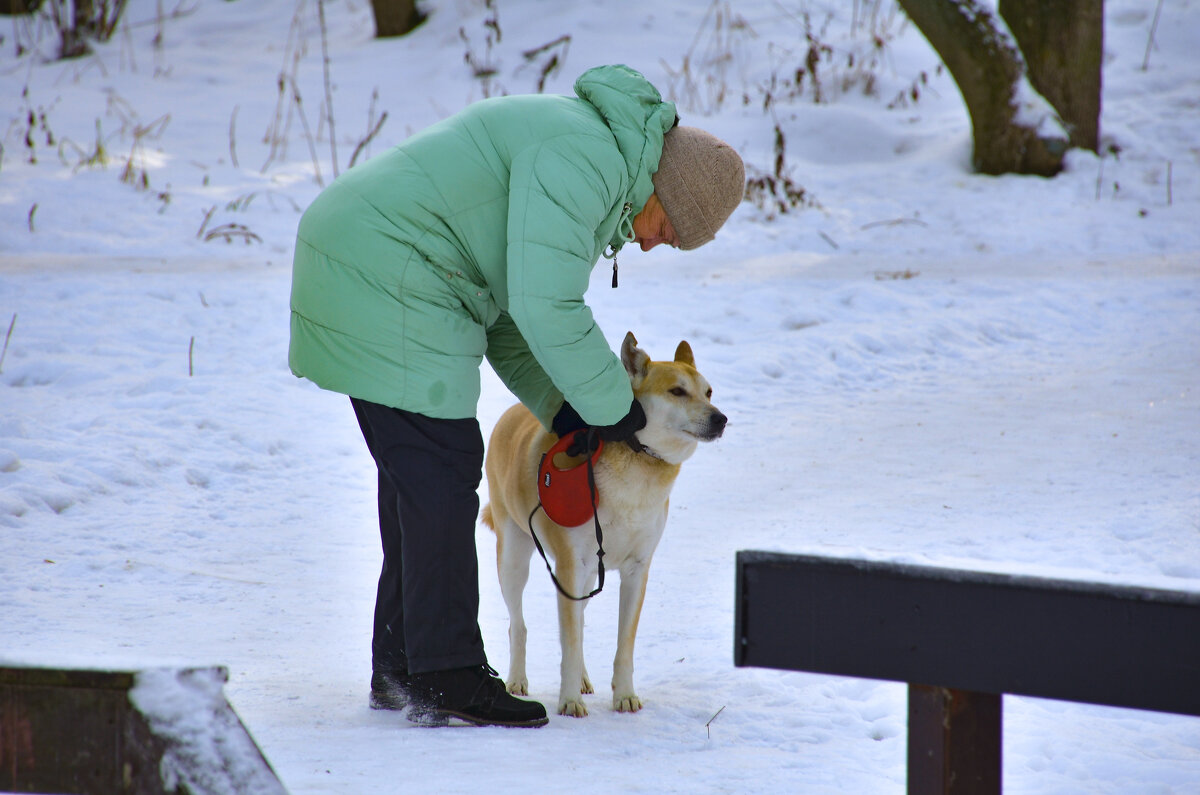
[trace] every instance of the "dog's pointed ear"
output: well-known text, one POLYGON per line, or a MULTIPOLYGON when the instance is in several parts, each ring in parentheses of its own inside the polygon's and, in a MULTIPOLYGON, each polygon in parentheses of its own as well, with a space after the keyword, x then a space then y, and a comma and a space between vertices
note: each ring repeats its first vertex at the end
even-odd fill
POLYGON ((674 361, 678 363, 685 364, 694 367, 695 365, 692 349, 687 341, 681 341, 678 346, 675 353, 674 361))
POLYGON ((646 376, 650 360, 648 355, 637 346, 637 341, 632 332, 627 332, 621 348, 621 359, 633 385, 637 387, 646 376))

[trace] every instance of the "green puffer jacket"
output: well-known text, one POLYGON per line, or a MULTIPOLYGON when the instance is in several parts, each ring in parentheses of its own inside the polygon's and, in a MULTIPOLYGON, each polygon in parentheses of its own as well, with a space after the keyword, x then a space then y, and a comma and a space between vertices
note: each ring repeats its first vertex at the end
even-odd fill
POLYGON ((483 100, 344 174, 318 196, 300 220, 294 260, 289 361, 292 371, 326 389, 437 418, 474 418, 480 390, 479 367, 484 355, 509 388, 547 426, 565 397, 589 424, 610 425, 626 415, 633 397, 627 376, 583 300, 591 270, 609 245, 614 251, 633 238, 632 220, 653 192, 651 177, 658 167, 664 135, 676 122, 676 111, 644 77, 626 66, 603 66, 588 71, 574 84, 578 97, 535 95, 483 100))

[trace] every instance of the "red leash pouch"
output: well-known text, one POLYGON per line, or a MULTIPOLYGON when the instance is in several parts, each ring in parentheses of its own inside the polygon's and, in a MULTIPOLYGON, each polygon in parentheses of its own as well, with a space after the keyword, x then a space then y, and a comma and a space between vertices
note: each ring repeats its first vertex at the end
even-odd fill
POLYGON ((564 527, 580 526, 594 517, 594 504, 598 504, 599 494, 592 495, 592 486, 589 482, 589 470, 595 465, 603 448, 603 442, 597 438, 597 447, 589 459, 563 470, 553 463, 557 455, 564 453, 579 433, 587 433, 586 429, 581 429, 563 437, 544 454, 539 465, 538 478, 538 493, 542 508, 548 517, 557 524, 564 527))

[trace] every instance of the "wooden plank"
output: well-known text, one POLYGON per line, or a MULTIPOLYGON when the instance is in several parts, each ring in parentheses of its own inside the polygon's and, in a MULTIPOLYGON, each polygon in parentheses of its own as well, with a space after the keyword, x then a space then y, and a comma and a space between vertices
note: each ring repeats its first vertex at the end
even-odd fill
POLYGON ((1000 795, 1002 788, 1002 695, 910 684, 908 711, 907 792, 925 795, 1000 795))
POLYGON ((131 777, 122 763, 128 688, 132 685, 133 675, 107 672, 0 668, 0 788, 23 792, 86 793, 130 791, 122 782, 131 777))
POLYGON ((915 683, 934 683, 947 688, 996 694, 1008 693, 1200 716, 1200 594, 895 564, 749 551, 737 553, 735 660, 736 665, 780 668, 915 683))
MULTIPOLYGON (((208 782, 221 791, 236 794, 283 793, 283 787, 239 719, 223 697, 215 705, 211 697, 179 701, 179 710, 201 710, 198 733, 176 733, 155 724, 156 716, 144 714, 129 696, 141 676, 136 672, 0 667, 0 791, 43 793, 158 793, 205 790, 196 782, 208 782), (189 743, 213 743, 205 753, 198 753, 189 743)), ((168 685, 187 691, 179 678, 193 676, 218 687, 228 679, 224 668, 169 670, 168 685)))

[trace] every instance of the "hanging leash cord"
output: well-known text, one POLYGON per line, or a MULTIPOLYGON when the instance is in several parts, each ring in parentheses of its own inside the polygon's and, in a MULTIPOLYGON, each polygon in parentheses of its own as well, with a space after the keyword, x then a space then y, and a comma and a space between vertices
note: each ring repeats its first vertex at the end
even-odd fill
POLYGON ((573 601, 586 601, 601 592, 604 586, 605 577, 603 541, 602 529, 598 519, 597 502, 597 492, 591 455, 590 455, 595 428, 589 427, 586 432, 587 444, 584 453, 587 458, 587 478, 593 513, 593 519, 597 543, 598 577, 597 587, 585 596, 575 596, 567 592, 554 573, 541 543, 533 529, 533 519, 539 509, 545 511, 540 500, 529 515, 528 528, 538 551, 544 562, 552 580, 559 593, 566 598, 573 601))

